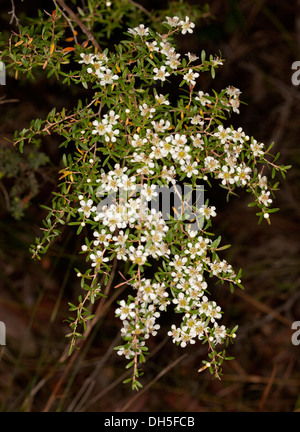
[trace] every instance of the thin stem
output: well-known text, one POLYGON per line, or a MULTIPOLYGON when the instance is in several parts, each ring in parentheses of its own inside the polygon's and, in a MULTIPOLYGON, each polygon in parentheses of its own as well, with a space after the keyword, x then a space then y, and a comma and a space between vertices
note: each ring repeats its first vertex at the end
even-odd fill
MULTIPOLYGON (((56 6, 56 1, 71 18, 79 26, 82 31, 88 38, 92 43, 98 51, 102 52, 102 50, 99 44, 96 40, 92 33, 82 22, 79 18, 66 4, 63 0, 53 0, 53 1, 56 6)), ((75 40, 74 28, 73 30, 74 38, 75 40)), ((64 16, 65 16, 63 12, 62 12, 64 16)))

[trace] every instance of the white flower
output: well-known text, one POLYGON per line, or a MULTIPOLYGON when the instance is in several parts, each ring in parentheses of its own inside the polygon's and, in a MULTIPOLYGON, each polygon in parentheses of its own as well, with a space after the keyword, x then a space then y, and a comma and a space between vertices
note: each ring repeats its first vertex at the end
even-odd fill
POLYGON ((212 271, 213 275, 216 275, 222 272, 223 271, 224 263, 221 261, 219 261, 215 260, 214 262, 210 263, 210 267, 212 271))
POLYGON ((92 134, 98 134, 101 136, 105 135, 107 133, 112 129, 111 125, 109 125, 105 122, 99 122, 98 120, 94 120, 92 123, 95 128, 92 132, 92 134))
POLYGON ((135 355, 135 351, 133 351, 130 347, 126 348, 123 346, 121 346, 117 352, 118 355, 124 355, 126 359, 130 359, 135 355))
POLYGON ((109 258, 107 257, 103 257, 103 252, 101 251, 97 251, 96 254, 92 254, 91 253, 90 258, 93 262, 91 265, 92 267, 96 267, 96 268, 100 267, 103 262, 105 262, 109 261, 109 258))
POLYGON ((141 147, 148 142, 146 138, 141 138, 138 134, 134 134, 133 137, 132 141, 131 139, 131 144, 134 148, 141 147))
POLYGON ((230 134, 231 130, 230 128, 223 129, 225 128, 221 125, 219 125, 217 129, 219 129, 214 134, 215 137, 219 138, 220 142, 223 144, 225 144, 228 139, 230 134))
POLYGON ((106 63, 108 60, 108 58, 106 54, 101 52, 98 52, 98 53, 94 55, 95 59, 98 59, 96 60, 102 63, 106 63))
POLYGON ((174 16, 171 18, 167 16, 166 15, 166 19, 167 21, 162 22, 165 23, 171 26, 171 27, 175 27, 179 25, 179 17, 175 16, 174 16))
POLYGON ((246 140, 249 140, 249 136, 246 135, 243 131, 241 127, 240 126, 237 130, 233 130, 232 133, 232 141, 234 142, 238 142, 242 143, 246 140))
POLYGON ((163 168, 161 172, 161 177, 167 181, 167 182, 171 182, 172 184, 176 184, 175 176, 176 176, 175 168, 176 167, 172 166, 169 168, 165 166, 163 166, 163 168))
POLYGON ((191 135, 190 138, 192 139, 194 147, 198 148, 203 149, 204 140, 201 138, 201 134, 197 133, 196 136, 191 135))
POLYGON ((241 181, 242 185, 246 185, 248 180, 250 180, 250 175, 248 174, 252 172, 252 169, 244 164, 239 165, 236 170, 237 175, 235 177, 235 181, 241 181))
POLYGON ((237 113, 238 115, 240 111, 239 110, 240 103, 239 99, 230 99, 229 103, 232 107, 233 111, 237 113))
POLYGON ((181 64, 179 60, 180 54, 176 54, 175 52, 168 56, 168 60, 165 63, 173 69, 177 69, 180 64, 181 64))
POLYGON ((214 171, 219 168, 219 164, 218 160, 217 160, 210 156, 207 156, 204 160, 205 167, 210 171, 214 171))
POLYGON ((155 98, 160 105, 165 104, 165 105, 169 105, 170 103, 166 98, 164 95, 161 94, 157 95, 156 93, 155 98))
POLYGON ((194 246, 191 242, 187 244, 188 247, 189 248, 185 250, 185 253, 188 254, 191 259, 194 259, 198 254, 199 256, 203 253, 202 252, 199 248, 197 242, 194 246))
POLYGON ((169 265, 172 266, 177 270, 181 270, 185 268, 185 265, 188 259, 187 257, 180 257, 179 255, 175 255, 174 257, 174 261, 170 262, 169 265))
POLYGON ((207 93, 202 92, 204 91, 199 91, 198 94, 199 95, 195 97, 195 101, 196 100, 200 101, 201 105, 205 106, 206 104, 210 103, 210 100, 205 97, 210 95, 207 93))
POLYGON ((234 97, 240 97, 238 96, 242 93, 241 92, 239 89, 232 86, 228 86, 226 89, 226 92, 229 96, 234 97))
POLYGON ((149 34, 149 29, 147 26, 146 29, 144 24, 140 24, 139 26, 132 29, 130 27, 127 32, 134 35, 145 36, 149 34))
POLYGON ((172 158, 176 161, 178 161, 180 165, 189 164, 190 162, 191 156, 189 153, 190 149, 191 150, 189 146, 184 146, 186 147, 182 148, 175 149, 173 153, 172 154, 172 158))
POLYGON ((253 143, 249 145, 252 151, 254 156, 259 156, 264 154, 264 151, 261 149, 265 146, 264 145, 263 143, 259 143, 254 139, 253 138, 253 143))
POLYGON ((143 184, 143 186, 141 192, 141 196, 145 197, 146 201, 151 201, 152 198, 158 196, 158 193, 154 190, 156 190, 156 185, 152 184, 152 185, 143 184))
POLYGON ((223 65, 223 61, 217 57, 218 58, 213 59, 212 62, 212 67, 214 67, 218 65, 223 65))
POLYGON ((168 57, 174 53, 175 52, 175 48, 168 42, 160 42, 161 49, 161 53, 167 56, 168 57))
POLYGON ((215 340, 216 343, 222 343, 226 337, 226 329, 224 325, 220 326, 215 322, 214 325, 214 329, 213 333, 215 340))
POLYGON ((196 56, 196 55, 189 52, 185 54, 187 55, 185 56, 188 56, 189 62, 191 62, 195 61, 199 59, 200 58, 196 56))
POLYGON ((210 219, 210 217, 214 217, 216 216, 216 212, 215 211, 216 207, 214 206, 208 207, 210 206, 204 205, 202 205, 199 210, 199 211, 206 219, 210 219))
POLYGON ((119 135, 120 131, 119 129, 112 129, 112 126, 110 125, 109 124, 106 132, 105 141, 117 142, 116 141, 116 135, 119 135))
POLYGON ((109 113, 104 115, 103 118, 103 123, 106 124, 111 123, 109 124, 114 125, 118 124, 118 119, 121 117, 117 114, 116 114, 114 110, 110 110, 109 113))
POLYGON ((261 176, 261 174, 258 174, 259 187, 262 189, 267 189, 268 185, 267 181, 267 177, 265 176, 261 176))
POLYGON ((93 206, 93 201, 90 199, 86 199, 88 200, 81 200, 80 202, 81 208, 78 209, 78 212, 83 212, 85 217, 88 218, 90 217, 91 212, 95 212, 96 210, 96 206, 93 206))
POLYGON ((183 76, 183 79, 192 85, 195 85, 196 83, 195 79, 199 77, 199 73, 197 72, 193 72, 192 68, 191 70, 190 68, 187 73, 183 76))
POLYGON ((268 191, 264 190, 261 195, 260 195, 258 199, 260 200, 258 201, 262 203, 266 206, 267 206, 272 203, 272 199, 268 196, 270 196, 270 191, 268 191))
POLYGON ((225 185, 228 183, 231 184, 233 184, 235 180, 234 181, 233 173, 234 175, 234 170, 231 166, 230 169, 228 166, 224 166, 223 165, 222 170, 218 175, 218 178, 222 179, 222 184, 225 185))
POLYGON ((186 295, 182 292, 180 292, 177 298, 173 299, 173 303, 178 305, 177 306, 176 308, 177 310, 181 309, 188 310, 190 309, 189 301, 190 303, 190 298, 185 296, 186 295))
POLYGON ((179 342, 181 333, 180 328, 177 328, 173 323, 171 326, 171 330, 167 333, 169 337, 170 336, 173 337, 173 343, 179 342))
POLYGON ((115 81, 119 79, 118 75, 113 75, 112 71, 110 69, 103 67, 101 67, 102 72, 100 72, 97 74, 100 79, 100 85, 113 84, 114 82, 115 81))
POLYGON ((137 248, 133 247, 135 246, 130 246, 129 249, 130 253, 129 257, 132 262, 139 265, 143 265, 146 261, 147 256, 146 255, 144 251, 142 246, 140 246, 137 248))
POLYGON ((135 316, 135 311, 132 309, 135 309, 135 305, 134 303, 130 303, 128 306, 124 300, 121 300, 119 304, 120 307, 116 309, 115 313, 116 313, 117 316, 120 315, 119 317, 122 321, 126 319, 128 316, 132 318, 136 317, 135 316))
POLYGON ((165 81, 167 76, 170 76, 170 73, 167 72, 165 66, 161 66, 160 69, 156 68, 156 66, 153 70, 153 73, 157 74, 154 76, 153 77, 154 80, 158 80, 165 81))
POLYGON ((93 63, 94 55, 92 54, 81 53, 80 56, 83 59, 78 62, 78 63, 91 64, 93 63))
POLYGON ((209 314, 211 322, 214 323, 216 319, 220 319, 222 317, 221 310, 220 306, 217 306, 215 302, 213 300, 212 305, 212 309, 211 309, 209 314))
POLYGON ((193 162, 193 163, 190 162, 185 165, 182 165, 181 167, 182 171, 187 173, 187 177, 189 178, 193 175, 197 175, 199 172, 195 167, 197 166, 197 162, 193 162))
POLYGON ((194 116, 189 118, 190 119, 192 124, 195 125, 201 125, 201 127, 204 123, 204 122, 200 114, 198 114, 194 116))
POLYGON ((151 118, 153 117, 152 113, 154 113, 156 111, 154 107, 150 107, 145 103, 141 104, 143 105, 139 105, 139 109, 142 116, 150 115, 149 116, 149 118, 151 118))
POLYGON ((93 242, 95 246, 99 246, 97 245, 102 244, 106 247, 109 245, 109 241, 111 238, 111 234, 107 234, 105 230, 103 229, 102 229, 100 234, 98 231, 94 231, 93 234, 94 237, 96 237, 96 240, 93 242))
POLYGON ((124 189, 125 191, 134 190, 135 190, 137 186, 136 187, 135 180, 136 182, 136 177, 134 176, 129 177, 127 174, 123 174, 120 180, 119 181, 118 185, 120 189, 124 189))
POLYGON ((184 147, 187 142, 187 138, 186 135, 175 134, 174 138, 172 139, 172 143, 175 147, 176 146, 184 147))
POLYGON ((199 314, 206 314, 204 315, 209 316, 210 312, 212 308, 211 302, 209 302, 208 298, 205 296, 203 296, 201 300, 201 303, 199 309, 199 314))
POLYGON ((150 42, 146 41, 146 44, 150 52, 156 51, 157 52, 159 51, 159 47, 157 46, 157 42, 155 41, 150 42))
POLYGON ((195 344, 195 340, 193 339, 193 335, 192 335, 189 333, 182 332, 181 335, 181 340, 180 345, 183 349, 188 343, 192 344, 195 344))
POLYGON ((153 126, 155 131, 158 132, 164 132, 164 131, 169 129, 171 125, 171 124, 168 120, 160 119, 159 122, 155 121, 152 121, 151 123, 153 126))
POLYGON ((193 29, 195 26, 195 25, 192 21, 191 23, 188 16, 186 16, 185 21, 181 20, 179 23, 179 24, 182 28, 181 33, 184 34, 189 33, 193 33, 193 29))

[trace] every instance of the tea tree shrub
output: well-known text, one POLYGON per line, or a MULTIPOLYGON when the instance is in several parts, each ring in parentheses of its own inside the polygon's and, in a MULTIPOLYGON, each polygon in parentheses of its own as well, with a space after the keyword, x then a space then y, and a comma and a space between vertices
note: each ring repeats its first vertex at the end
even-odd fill
POLYGON ((239 188, 244 188, 254 199, 250 205, 256 206, 258 219, 270 222, 270 215, 278 209, 272 207, 277 184, 272 182, 277 170, 284 176, 288 167, 276 165, 279 154, 272 156, 271 149, 244 132, 241 127, 235 128, 228 124, 229 116, 239 114, 241 91, 229 85, 223 91, 204 93, 201 89, 201 76, 206 73, 214 77, 224 60, 218 56, 208 55, 203 51, 198 56, 190 52, 178 52, 174 36, 185 37, 194 31, 195 23, 186 14, 164 17, 164 30, 154 29, 142 22, 127 29, 123 39, 111 49, 103 48, 90 32, 85 32, 93 43, 76 44, 72 49, 58 49, 58 41, 64 30, 56 32, 55 21, 65 13, 57 7, 45 24, 41 21, 44 34, 40 40, 34 39, 35 27, 22 29, 4 53, 9 56, 12 68, 30 73, 34 63, 38 61, 49 76, 62 74, 64 84, 74 83, 83 87, 86 94, 70 112, 52 110, 45 120, 35 120, 15 137, 14 143, 22 150, 25 142, 46 134, 58 134, 62 140, 61 146, 64 150, 57 191, 53 192, 52 207, 43 207, 48 212, 43 224, 42 235, 31 248, 32 256, 37 259, 46 252, 66 224, 72 227, 82 240, 82 266, 76 270, 82 290, 77 304, 70 304, 70 354, 77 345, 77 339, 85 336, 93 317, 91 305, 103 298, 109 301, 112 276, 117 268, 124 281, 115 287, 127 286, 128 297, 121 296, 115 309, 116 319, 120 320, 123 344, 115 348, 118 355, 125 357, 126 367, 132 369, 131 377, 125 382, 131 382, 133 390, 140 387, 141 364, 146 361, 148 351, 147 340, 160 331, 159 317, 171 308, 181 316, 180 324, 171 324, 168 334, 173 342, 181 348, 198 343, 207 345, 208 357, 200 371, 207 367, 216 378, 221 376, 223 360, 227 359, 226 348, 235 337, 237 328, 229 329, 222 324, 222 310, 213 297, 212 284, 228 284, 232 291, 236 285, 241 288, 241 269, 237 273, 220 253, 230 246, 221 244, 221 239, 210 232, 217 208, 203 197, 203 187, 210 187, 210 179, 216 179, 229 196, 239 188), (161 210, 158 200, 163 190, 163 203, 169 206, 167 213, 161 210), (72 60, 78 69, 66 72, 63 66, 72 60))

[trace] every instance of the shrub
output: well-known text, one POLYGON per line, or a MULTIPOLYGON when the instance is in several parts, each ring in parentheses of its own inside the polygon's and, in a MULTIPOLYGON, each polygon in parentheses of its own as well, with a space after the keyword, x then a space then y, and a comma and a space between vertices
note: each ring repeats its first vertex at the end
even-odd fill
MULTIPOLYGON (((2 58, 16 74, 24 72, 33 78, 36 65, 40 65, 49 78, 63 76, 63 84, 83 86, 85 94, 72 111, 52 109, 45 120, 37 119, 15 136, 14 144, 22 151, 25 142, 37 140, 40 136, 55 134, 61 137, 63 152, 58 189, 53 191, 52 207, 43 206, 47 213, 42 230, 43 234, 30 249, 34 259, 45 253, 66 225, 73 227, 82 240, 81 253, 85 258, 80 269, 75 269, 83 292, 78 299, 78 304, 70 304, 70 353, 77 347, 77 340, 87 334, 93 316, 90 306, 103 297, 108 300, 116 268, 124 280, 114 288, 127 287, 128 297, 119 299, 115 314, 122 322, 123 345, 116 347, 117 353, 129 360, 126 368, 132 368, 131 382, 133 390, 141 387, 139 365, 145 362, 148 351, 146 339, 158 333, 160 314, 172 308, 182 317, 179 324, 172 324, 168 334, 174 343, 183 348, 198 341, 207 345, 208 357, 199 371, 208 368, 214 376, 221 378, 223 361, 228 358, 225 349, 235 336, 237 328, 229 329, 221 324, 222 311, 213 298, 207 278, 213 278, 218 283, 241 287, 241 269, 237 273, 228 262, 218 255, 229 245, 221 245, 221 238, 209 232, 217 209, 204 198, 204 187, 211 187, 211 179, 218 180, 229 196, 242 187, 254 197, 251 206, 257 206, 259 221, 270 221, 270 214, 279 209, 271 207, 278 183, 274 183, 262 172, 269 167, 272 180, 278 170, 284 177, 288 167, 275 164, 280 155, 271 156, 272 144, 267 148, 253 137, 227 123, 232 113, 239 113, 241 90, 230 86, 219 92, 204 93, 198 86, 204 72, 213 77, 224 60, 218 56, 208 55, 203 51, 198 54, 176 52, 175 37, 192 33, 196 24, 186 14, 164 17, 164 30, 153 29, 143 23, 129 27, 123 39, 112 47, 102 49, 100 41, 103 33, 90 30, 102 23, 105 8, 110 8, 110 2, 102 3, 101 14, 94 14, 97 2, 90 2, 86 11, 77 8, 80 16, 75 18, 62 1, 56 1, 59 5, 48 18, 41 13, 33 25, 20 28, 18 34, 12 35, 9 46, 3 49, 2 58), (74 46, 62 47, 61 42, 65 33, 65 20, 73 31, 74 46), (91 42, 79 43, 71 19, 75 22, 91 42)), ((112 30, 106 25, 108 37, 112 30)))

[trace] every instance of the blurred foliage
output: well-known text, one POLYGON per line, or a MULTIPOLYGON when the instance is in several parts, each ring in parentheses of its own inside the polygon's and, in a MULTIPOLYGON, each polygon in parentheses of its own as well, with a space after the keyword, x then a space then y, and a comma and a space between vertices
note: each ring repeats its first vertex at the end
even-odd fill
POLYGON ((34 147, 25 152, 22 156, 15 148, 0 148, 0 187, 3 195, 6 208, 12 215, 17 220, 24 216, 24 212, 29 205, 31 201, 39 192, 39 173, 41 168, 49 162, 49 157, 43 152, 39 151, 39 145, 37 142, 34 147))

